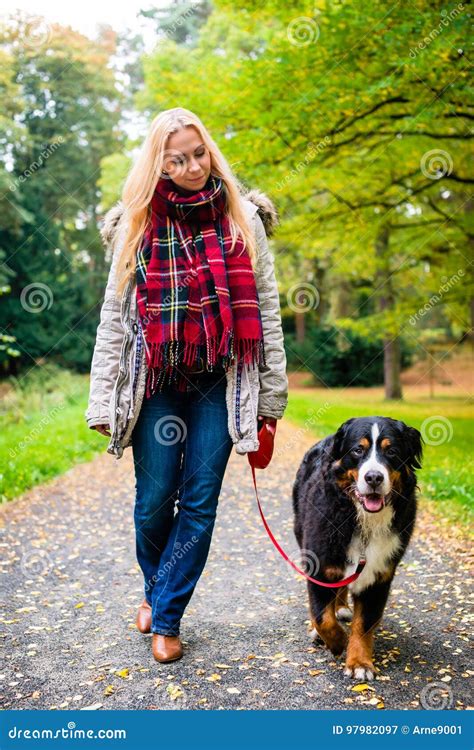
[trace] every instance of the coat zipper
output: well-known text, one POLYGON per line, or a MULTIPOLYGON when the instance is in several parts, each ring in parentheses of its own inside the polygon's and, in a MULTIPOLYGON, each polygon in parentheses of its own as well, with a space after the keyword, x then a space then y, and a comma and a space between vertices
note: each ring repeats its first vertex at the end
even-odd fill
POLYGON ((255 423, 257 422, 257 414, 255 405, 253 400, 251 384, 250 385, 250 380, 247 367, 244 363, 244 367, 246 378, 247 384, 249 392, 249 397, 251 405, 253 417, 254 417, 255 423))
MULTIPOLYGON (((131 336, 131 329, 127 321, 125 329, 125 337, 119 363, 119 372, 115 386, 114 407, 114 439, 113 443, 114 449, 118 444, 119 439, 118 430, 118 417, 121 416, 122 412, 121 408, 117 405, 117 397, 118 393, 126 374, 125 361, 125 356, 127 345, 131 336)), ((130 292, 132 283, 132 279, 130 278, 122 299, 121 310, 121 321, 123 326, 125 318, 124 314, 126 305, 130 299, 130 292)))

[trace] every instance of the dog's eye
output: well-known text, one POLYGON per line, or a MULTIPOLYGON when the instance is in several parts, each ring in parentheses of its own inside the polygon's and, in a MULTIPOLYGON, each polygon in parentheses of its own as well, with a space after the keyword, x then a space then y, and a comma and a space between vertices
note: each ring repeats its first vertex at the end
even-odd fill
POLYGON ((357 446, 351 450, 352 455, 358 457, 356 456, 361 456, 364 452, 364 448, 361 446, 357 446))
POLYGON ((388 447, 384 452, 386 456, 392 457, 396 455, 397 453, 396 449, 392 447, 388 447))

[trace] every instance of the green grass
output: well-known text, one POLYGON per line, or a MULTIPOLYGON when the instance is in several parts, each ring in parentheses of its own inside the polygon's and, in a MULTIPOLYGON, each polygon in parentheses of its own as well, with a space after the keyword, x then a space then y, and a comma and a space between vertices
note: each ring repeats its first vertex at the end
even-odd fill
MULTIPOLYGON (((108 439, 87 427, 84 416, 89 392, 89 378, 85 375, 77 375, 52 365, 35 367, 29 374, 17 381, 13 378, 3 383, 2 416, 3 429, 0 438, 0 458, 2 469, 0 477, 0 501, 4 502, 18 496, 30 488, 65 472, 77 463, 87 462, 106 449, 108 439)), ((430 399, 407 387, 402 402, 384 402, 381 389, 291 389, 285 418, 310 430, 316 440, 335 431, 339 425, 351 416, 383 415, 398 418, 420 429, 425 419, 441 416, 451 437, 439 445, 425 445, 423 467, 418 473, 420 486, 424 497, 448 519, 466 526, 472 521, 473 505, 471 492, 470 447, 472 443, 472 409, 461 394, 430 399)))
POLYGON ((97 453, 105 451, 108 439, 88 427, 84 415, 87 405, 89 389, 88 376, 72 374, 55 366, 35 367, 27 376, 18 380, 11 378, 8 384, 3 382, 2 415, 2 429, 0 437, 0 502, 11 500, 32 487, 63 473, 77 463, 90 461, 97 453))
POLYGON ((291 389, 285 417, 302 427, 306 426, 317 439, 333 432, 346 420, 351 417, 378 415, 399 419, 421 430, 424 420, 441 417, 440 430, 429 433, 429 422, 421 432, 433 442, 443 440, 437 445, 424 444, 423 468, 417 472, 422 496, 448 520, 468 526, 472 523, 473 510, 471 457, 473 413, 464 396, 446 396, 432 399, 410 395, 410 388, 406 387, 404 400, 397 402, 385 401, 380 389, 309 389, 291 389))

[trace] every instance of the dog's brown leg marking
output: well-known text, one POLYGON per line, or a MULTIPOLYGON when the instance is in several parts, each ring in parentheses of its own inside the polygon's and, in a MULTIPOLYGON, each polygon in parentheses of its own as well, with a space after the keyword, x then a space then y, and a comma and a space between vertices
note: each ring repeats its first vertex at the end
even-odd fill
POLYGON ((347 635, 345 631, 338 622, 335 615, 335 598, 331 603, 327 605, 319 622, 312 616, 312 624, 326 645, 335 656, 339 656, 343 651, 347 644, 347 635))
POLYGON ((354 611, 348 645, 346 661, 346 667, 352 669, 359 667, 364 667, 374 672, 373 657, 373 650, 374 632, 378 622, 367 632, 364 629, 362 603, 357 598, 354 603, 354 611))
POLYGON ((391 565, 391 566, 382 571, 377 574, 377 582, 380 583, 391 581, 393 579, 395 572, 395 566, 391 565))
POLYGON ((348 590, 347 586, 337 589, 336 600, 336 613, 339 608, 344 607, 348 607, 348 590))
POLYGON ((335 582, 343 579, 344 575, 344 571, 340 567, 334 566, 325 566, 323 570, 324 577, 330 582, 335 582))

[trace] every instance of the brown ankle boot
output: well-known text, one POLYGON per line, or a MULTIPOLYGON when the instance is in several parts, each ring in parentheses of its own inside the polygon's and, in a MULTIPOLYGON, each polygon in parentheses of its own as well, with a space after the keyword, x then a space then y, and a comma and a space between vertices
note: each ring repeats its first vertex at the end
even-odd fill
POLYGON ((153 633, 152 642, 152 649, 153 657, 158 661, 163 663, 173 661, 181 658, 183 654, 183 650, 180 638, 179 636, 170 636, 153 633))
POLYGON ((138 629, 141 633, 148 633, 151 631, 152 613, 151 607, 145 598, 140 606, 139 606, 136 619, 136 625, 138 629))

